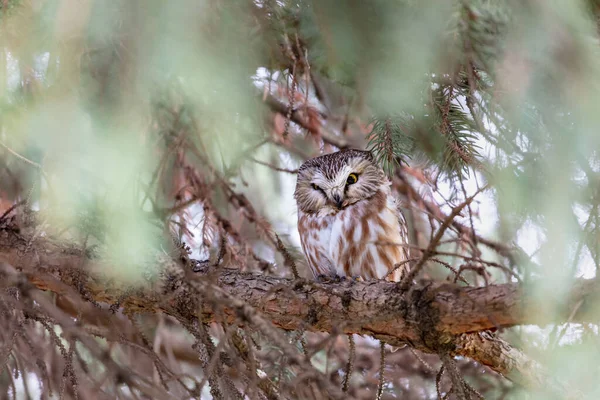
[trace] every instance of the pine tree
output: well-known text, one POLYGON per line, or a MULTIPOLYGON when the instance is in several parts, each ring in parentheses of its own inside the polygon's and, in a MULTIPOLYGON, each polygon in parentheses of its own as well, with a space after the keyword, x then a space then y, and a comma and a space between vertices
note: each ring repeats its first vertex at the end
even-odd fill
POLYGON ((507 2, 468 0, 451 2, 299 0, 132 2, 0 0, 0 5, 0 388, 3 398, 246 398, 257 399, 334 398, 405 399, 597 398, 596 367, 598 286, 594 278, 600 265, 599 225, 600 145, 598 18, 597 2, 507 2), (414 283, 313 282, 297 239, 293 190, 297 168, 305 159, 344 148, 370 149, 389 176, 408 222, 414 283))

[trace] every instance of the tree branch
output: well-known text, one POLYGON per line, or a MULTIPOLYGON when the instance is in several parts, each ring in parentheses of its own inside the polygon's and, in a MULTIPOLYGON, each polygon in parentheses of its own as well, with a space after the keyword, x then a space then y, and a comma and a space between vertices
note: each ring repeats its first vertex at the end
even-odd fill
MULTIPOLYGON (((304 129, 321 137, 325 142, 335 146, 340 149, 350 147, 350 143, 345 138, 331 134, 323 129, 316 129, 310 124, 309 124, 298 110, 293 110, 290 115, 290 120, 304 129)), ((270 94, 266 96, 265 102, 274 112, 279 113, 285 116, 289 113, 288 106, 278 100, 270 94)))
POLYGON ((597 280, 576 280, 558 315, 536 313, 536 301, 521 284, 513 283, 476 287, 466 287, 448 283, 430 283, 415 285, 407 291, 401 291, 398 284, 384 281, 364 282, 319 283, 305 280, 292 280, 229 269, 208 270, 194 274, 188 271, 182 279, 191 279, 202 285, 212 285, 225 295, 238 300, 244 307, 221 306, 218 315, 210 301, 203 301, 200 314, 190 303, 189 295, 176 290, 160 293, 153 287, 132 291, 112 281, 100 279, 90 272, 100 267, 99 261, 91 259, 79 248, 60 244, 46 237, 33 239, 12 224, 0 228, 0 260, 19 271, 23 280, 0 279, 0 286, 14 286, 25 279, 38 288, 64 295, 86 293, 96 302, 117 303, 128 313, 162 311, 169 314, 187 315, 191 319, 198 317, 205 321, 251 322, 253 316, 247 313, 247 307, 251 307, 276 327, 286 330, 304 330, 316 332, 339 332, 368 335, 394 345, 408 344, 424 352, 466 356, 513 380, 533 388, 560 388, 566 396, 573 393, 552 380, 539 365, 501 339, 485 331, 491 328, 506 327, 522 324, 545 324, 570 319, 575 322, 597 320, 593 307, 600 298, 600 286, 597 280), (580 303, 578 309, 572 316, 575 305, 580 303))

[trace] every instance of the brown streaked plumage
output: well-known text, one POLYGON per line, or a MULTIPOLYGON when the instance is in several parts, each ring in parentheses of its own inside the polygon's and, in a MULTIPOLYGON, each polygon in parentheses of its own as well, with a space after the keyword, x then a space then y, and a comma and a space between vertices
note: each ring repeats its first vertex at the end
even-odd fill
POLYGON ((407 233, 405 220, 391 192, 391 183, 368 151, 352 150, 343 150, 308 160, 298 169, 298 179, 294 195, 298 208, 298 225, 302 246, 310 267, 315 277, 322 275, 333 277, 337 276, 358 277, 366 280, 384 278, 391 281, 399 281, 408 267, 406 263, 394 271, 395 265, 409 259, 406 247, 394 245, 407 243, 407 233))

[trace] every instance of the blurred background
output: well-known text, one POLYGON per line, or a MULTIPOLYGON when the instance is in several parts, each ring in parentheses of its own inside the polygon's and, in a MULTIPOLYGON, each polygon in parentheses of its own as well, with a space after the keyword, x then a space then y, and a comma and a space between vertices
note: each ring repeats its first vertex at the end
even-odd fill
MULTIPOLYGON (((476 193, 475 201, 455 218, 420 277, 477 286, 520 281, 535 298, 536 314, 557 314, 576 278, 594 279, 600 263, 599 203, 600 199, 600 52, 598 37, 600 9, 596 1, 549 2, 529 1, 393 1, 181 0, 174 2, 147 0, 0 0, 0 216, 16 204, 38 210, 42 222, 40 234, 92 248, 106 264, 105 275, 129 285, 139 285, 145 275, 157 276, 153 252, 167 249, 173 236, 189 245, 191 258, 214 260, 222 249, 228 267, 292 278, 277 245, 276 233, 296 260, 300 275, 312 279, 300 249, 293 192, 296 170, 305 159, 347 147, 370 148, 391 178, 409 224, 411 254, 418 257, 452 209, 476 193)), ((83 349, 68 370, 66 353, 76 342, 51 338, 63 331, 59 324, 42 325, 32 322, 16 342, 7 329, 0 340, 2 398, 150 398, 116 377, 97 380, 105 366, 83 349)), ((594 317, 585 322, 567 321, 547 326, 526 325, 502 329, 497 333, 590 398, 599 398, 600 337, 594 317)), ((194 353, 192 336, 171 317, 155 314, 124 318, 133 327, 126 340, 136 342, 142 334, 164 364, 204 398, 219 397, 214 381, 206 383, 207 362, 194 353)), ((441 365, 438 357, 405 348, 387 355, 383 398, 422 399, 453 398, 449 377, 435 382, 441 365)), ((242 332, 256 342, 260 371, 284 398, 326 398, 313 386, 300 387, 301 367, 288 365, 285 356, 258 332, 242 332)), ((527 390, 471 360, 458 360, 461 375, 485 399, 547 398, 548 394, 527 390)), ((314 350, 313 364, 339 386, 350 351, 346 335, 305 334, 306 346, 314 350)), ((356 363, 348 393, 357 398, 375 398, 380 376, 378 342, 356 337, 356 363)), ((141 375, 156 378, 158 367, 138 363, 147 353, 97 334, 95 341, 114 350, 115 361, 141 375)), ((273 398, 239 371, 231 380, 242 398, 273 398)), ((192 398, 192 391, 170 384, 159 385, 165 398, 192 398)), ((228 348, 225 325, 208 327, 212 339, 228 348)), ((289 340, 300 348, 299 334, 289 332, 289 340)))

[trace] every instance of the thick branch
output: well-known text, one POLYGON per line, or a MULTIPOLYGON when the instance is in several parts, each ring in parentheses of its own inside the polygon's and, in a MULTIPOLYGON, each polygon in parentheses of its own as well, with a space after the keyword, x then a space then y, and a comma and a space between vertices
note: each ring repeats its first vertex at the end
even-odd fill
MULTIPOLYGON (((244 307, 251 306, 275 326, 287 330, 303 329, 316 332, 340 332, 368 335, 396 345, 407 343, 420 350, 433 353, 447 353, 469 357, 514 380, 536 387, 548 386, 547 379, 541 368, 507 343, 483 331, 497 327, 505 327, 520 324, 545 324, 564 320, 581 321, 595 318, 591 305, 596 304, 600 293, 600 287, 596 280, 577 280, 562 307, 562 313, 551 315, 535 313, 535 302, 519 284, 513 283, 483 287, 466 287, 445 283, 432 283, 412 287, 405 293, 397 284, 388 282, 348 282, 323 284, 304 280, 293 281, 251 273, 241 273, 231 268, 195 274, 199 282, 207 286, 208 274, 215 280, 211 283, 228 296, 238 299, 243 306, 226 306, 216 315, 209 302, 204 302, 201 318, 208 322, 220 317, 230 321, 244 322, 244 307)), ((62 245, 42 237, 33 240, 13 229, 0 229, 0 260, 23 272, 30 282, 40 289, 64 294, 84 292, 97 302, 117 303, 128 312, 161 310, 167 313, 189 311, 190 319, 197 316, 188 296, 175 293, 159 294, 150 290, 136 290, 134 294, 105 281, 97 279, 87 272, 98 266, 80 250, 62 245)))

